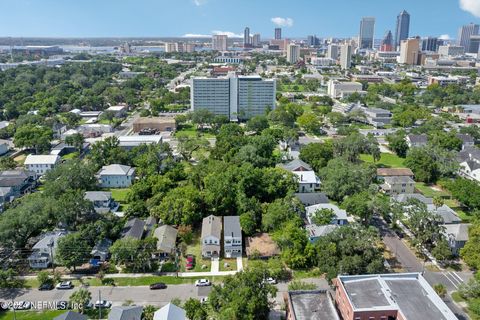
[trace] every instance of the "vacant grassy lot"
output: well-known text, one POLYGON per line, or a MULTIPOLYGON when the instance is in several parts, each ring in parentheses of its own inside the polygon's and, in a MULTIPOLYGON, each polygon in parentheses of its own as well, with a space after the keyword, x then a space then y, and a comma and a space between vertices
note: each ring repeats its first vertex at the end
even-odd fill
POLYGON ((305 87, 304 85, 300 85, 290 84, 288 85, 281 85, 281 91, 286 92, 303 92, 305 91, 305 87))
MULTIPOLYGON (((405 159, 401 158, 394 154, 386 153, 382 153, 381 156, 380 160, 376 162, 375 163, 377 167, 392 168, 401 168, 405 167, 404 162, 405 159)), ((374 163, 373 157, 370 155, 362 154, 361 156, 360 154, 360 159, 365 162, 372 163, 374 163)))
POLYGON ((194 269, 190 270, 185 270, 185 265, 186 261, 185 257, 181 257, 181 270, 185 272, 205 272, 210 271, 211 267, 211 259, 203 259, 201 253, 200 233, 196 233, 191 244, 187 246, 186 255, 191 254, 195 256, 195 264, 194 269), (207 267, 205 269, 201 269, 202 265, 204 265, 207 267))
POLYGON ((449 198, 450 196, 451 195, 447 192, 442 190, 438 190, 431 187, 433 186, 426 185, 425 183, 421 182, 417 182, 415 185, 416 189, 422 193, 425 197, 432 198, 436 197, 449 198))
POLYGON ((186 124, 180 129, 178 129, 175 133, 176 138, 181 137, 194 137, 201 136, 207 138, 211 138, 215 137, 212 133, 201 131, 196 128, 196 126, 190 124, 186 124))

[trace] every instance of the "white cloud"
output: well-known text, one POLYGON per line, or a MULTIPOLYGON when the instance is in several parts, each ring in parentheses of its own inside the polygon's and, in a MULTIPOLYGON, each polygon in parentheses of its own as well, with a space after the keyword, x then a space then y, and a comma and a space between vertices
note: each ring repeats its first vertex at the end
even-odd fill
POLYGON ((451 40, 451 37, 447 34, 443 34, 439 36, 439 39, 442 40, 451 40))
POLYGON ((189 34, 185 34, 181 37, 192 38, 207 38, 211 37, 211 35, 199 34, 195 34, 187 33, 189 34))
POLYGON ((212 34, 200 34, 188 33, 183 35, 182 37, 193 38, 208 38, 212 36, 213 35, 226 35, 230 38, 241 38, 244 36, 241 34, 237 34, 233 32, 227 31, 214 30, 210 33, 212 34))
POLYGON ((294 23, 294 20, 291 18, 273 17, 275 18, 271 18, 271 22, 272 22, 279 27, 292 27, 294 23))
POLYGON ((193 0, 193 3, 197 6, 201 6, 206 4, 207 2, 207 0, 193 0))
POLYGON ((463 10, 468 12, 477 17, 480 17, 480 1, 478 0, 460 0, 460 8, 463 10))
POLYGON ((213 29, 212 34, 217 35, 221 34, 222 35, 226 35, 230 38, 243 38, 243 34, 237 34, 233 32, 227 31, 214 30, 213 29))

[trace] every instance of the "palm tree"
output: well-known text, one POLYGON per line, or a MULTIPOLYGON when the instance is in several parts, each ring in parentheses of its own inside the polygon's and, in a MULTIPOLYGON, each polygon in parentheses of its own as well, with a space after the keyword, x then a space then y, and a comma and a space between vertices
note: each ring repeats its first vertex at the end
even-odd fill
POLYGON ((85 308, 90 301, 91 299, 91 294, 87 289, 81 288, 81 289, 73 293, 70 297, 69 301, 72 306, 79 309, 80 313, 84 312, 85 308))

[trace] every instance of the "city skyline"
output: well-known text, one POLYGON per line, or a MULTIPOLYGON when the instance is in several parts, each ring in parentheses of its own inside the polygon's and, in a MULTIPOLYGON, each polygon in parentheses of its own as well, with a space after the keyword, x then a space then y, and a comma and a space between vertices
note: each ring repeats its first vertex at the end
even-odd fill
POLYGON ((381 0, 371 0, 360 2, 349 0, 339 0, 334 3, 312 3, 306 0, 300 0, 294 3, 282 0, 266 0, 261 3, 255 2, 256 11, 250 10, 255 0, 244 0, 241 4, 228 0, 180 0, 173 2, 165 0, 158 1, 150 0, 137 1, 129 0, 116 1, 112 0, 105 0, 100 3, 90 0, 86 0, 81 3, 74 3, 57 0, 45 0, 41 2, 22 0, 11 2, 0 0, 8 10, 0 11, 0 36, 30 37, 154 37, 209 36, 220 33, 241 38, 245 27, 249 26, 252 34, 260 33, 263 38, 274 38, 274 27, 282 27, 283 37, 304 38, 311 34, 315 34, 320 37, 336 37, 345 38, 358 36, 358 23, 362 17, 371 16, 376 18, 375 38, 379 40, 387 30, 395 30, 396 17, 403 9, 411 14, 410 35, 456 37, 458 28, 469 23, 479 23, 480 9, 476 0, 459 0, 439 2, 432 0, 417 1, 407 0, 397 3, 387 3, 381 0))

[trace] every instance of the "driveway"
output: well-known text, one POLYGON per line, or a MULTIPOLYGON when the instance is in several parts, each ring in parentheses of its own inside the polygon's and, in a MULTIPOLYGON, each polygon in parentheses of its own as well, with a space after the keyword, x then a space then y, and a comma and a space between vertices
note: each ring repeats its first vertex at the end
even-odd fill
POLYGON ((217 258, 212 258, 211 261, 211 273, 218 273, 219 271, 219 259, 217 258))

